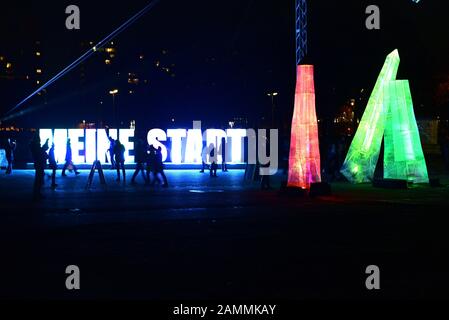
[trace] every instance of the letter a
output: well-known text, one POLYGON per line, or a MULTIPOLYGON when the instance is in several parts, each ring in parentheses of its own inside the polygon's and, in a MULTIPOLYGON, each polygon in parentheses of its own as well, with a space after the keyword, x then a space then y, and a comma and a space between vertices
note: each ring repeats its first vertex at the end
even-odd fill
POLYGON ((380 28, 380 10, 378 6, 374 5, 371 5, 367 7, 365 12, 366 14, 370 14, 367 18, 365 23, 368 30, 379 30, 380 28))
POLYGON ((80 28, 80 10, 78 6, 74 5, 69 5, 66 9, 65 14, 70 14, 66 19, 66 27, 69 31, 74 29, 79 30, 80 28))
POLYGON ((380 271, 379 267, 374 265, 371 265, 366 268, 366 274, 370 274, 366 280, 365 284, 367 289, 369 290, 373 290, 374 289, 379 290, 380 288, 380 271))
POLYGON ((70 290, 79 290, 80 288, 80 270, 77 266, 73 265, 71 265, 66 268, 65 273, 71 275, 67 277, 65 284, 67 289, 70 290))

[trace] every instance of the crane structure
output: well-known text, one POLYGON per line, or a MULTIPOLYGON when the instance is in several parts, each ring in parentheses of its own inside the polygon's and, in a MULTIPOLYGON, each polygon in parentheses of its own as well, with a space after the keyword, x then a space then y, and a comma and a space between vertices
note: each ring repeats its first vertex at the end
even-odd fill
POLYGON ((307 29, 308 25, 307 16, 307 0, 296 0, 296 59, 296 65, 300 64, 307 54, 308 50, 308 44, 307 46, 308 38, 307 29))

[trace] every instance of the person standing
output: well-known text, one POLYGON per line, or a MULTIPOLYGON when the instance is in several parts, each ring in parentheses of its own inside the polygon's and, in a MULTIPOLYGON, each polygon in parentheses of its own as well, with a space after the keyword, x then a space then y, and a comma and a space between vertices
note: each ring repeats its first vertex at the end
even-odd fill
POLYGON ((155 175, 155 169, 154 171, 155 165, 155 149, 153 145, 149 145, 147 149, 145 157, 146 165, 146 184, 149 185, 154 185, 155 175), (153 182, 151 182, 151 174, 153 174, 153 182))
MULTIPOLYGON (((67 176, 65 172, 70 166, 74 170, 76 175, 79 175, 80 173, 79 171, 78 173, 77 167, 73 164, 72 159, 72 158, 71 140, 67 139, 66 150, 65 163, 62 172, 62 176, 65 177, 67 176)), ((71 171, 70 168, 69 171, 71 171)))
POLYGON ((207 159, 208 148, 206 146, 204 140, 203 143, 202 147, 203 147, 201 156, 202 160, 202 166, 200 172, 200 173, 204 173, 205 171, 205 169, 210 169, 210 166, 206 163, 207 159))
POLYGON ((221 141, 221 148, 222 158, 222 162, 221 166, 222 172, 226 172, 228 171, 227 167, 226 156, 227 143, 226 138, 222 138, 221 141))
POLYGON ((8 175, 12 174, 13 163, 14 159, 14 153, 16 149, 17 145, 15 140, 10 138, 8 138, 5 150, 6 154, 6 157, 8 164, 6 172, 7 176, 8 175))
POLYGON ((120 181, 121 179, 120 170, 122 170, 124 184, 126 181, 126 176, 125 167, 124 162, 125 164, 125 158, 124 154, 125 152, 125 148, 123 144, 118 140, 117 140, 114 145, 115 166, 116 166, 117 173, 117 177, 116 181, 120 181))
POLYGON ((131 180, 131 184, 135 184, 135 180, 139 173, 141 173, 145 183, 147 183, 147 179, 145 173, 146 151, 146 149, 144 143, 142 139, 140 139, 136 141, 135 148, 135 156, 136 168, 131 180))
POLYGON ((111 170, 114 170, 116 168, 116 164, 114 159, 115 157, 115 152, 114 154, 116 140, 109 136, 108 138, 110 142, 109 148, 108 150, 110 158, 111 164, 111 170))
POLYGON ((57 186, 56 181, 55 183, 57 167, 57 162, 55 158, 55 147, 54 143, 53 143, 49 151, 48 157, 49 159, 49 167, 52 171, 51 180, 52 181, 51 185, 51 189, 55 190, 57 186))
POLYGON ((209 146, 209 150, 210 162, 211 162, 210 167, 210 177, 217 177, 217 170, 218 168, 216 150, 215 145, 211 143, 209 146))
POLYGON ((155 154, 154 174, 154 179, 152 185, 154 185, 156 178, 159 182, 158 174, 160 174, 163 180, 163 182, 162 187, 167 188, 168 186, 168 181, 164 172, 164 167, 162 159, 162 148, 158 146, 158 150, 157 148, 155 154))
POLYGON ((34 164, 35 172, 35 176, 33 188, 33 199, 37 201, 43 199, 44 197, 41 192, 42 184, 43 186, 45 172, 44 172, 46 164, 47 158, 46 150, 48 149, 48 141, 41 147, 40 137, 38 133, 36 133, 33 138, 30 144, 30 150, 32 154, 34 164))

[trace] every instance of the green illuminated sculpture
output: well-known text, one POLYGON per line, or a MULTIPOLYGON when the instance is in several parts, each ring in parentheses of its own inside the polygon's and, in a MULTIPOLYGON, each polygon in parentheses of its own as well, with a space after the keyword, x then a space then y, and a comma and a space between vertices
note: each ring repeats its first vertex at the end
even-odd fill
POLYGON ((386 115, 387 109, 383 99, 385 86, 391 81, 395 80, 399 66, 400 60, 398 51, 396 50, 388 55, 376 83, 356 133, 354 137, 341 172, 350 182, 357 183, 368 182, 372 180, 378 160, 384 132, 386 115))
POLYGON ((386 86, 384 99, 389 108, 387 114, 384 138, 384 179, 398 179, 412 181, 415 183, 429 183, 427 168, 421 144, 420 136, 413 109, 413 105, 409 83, 406 79, 401 81, 392 81, 386 86))
POLYGON ((399 54, 397 49, 388 55, 376 83, 342 168, 341 173, 352 183, 372 182, 379 156, 383 137, 385 132, 385 145, 384 178, 405 179, 419 183, 428 182, 427 170, 417 128, 409 86, 407 81, 395 81, 400 61, 399 54))

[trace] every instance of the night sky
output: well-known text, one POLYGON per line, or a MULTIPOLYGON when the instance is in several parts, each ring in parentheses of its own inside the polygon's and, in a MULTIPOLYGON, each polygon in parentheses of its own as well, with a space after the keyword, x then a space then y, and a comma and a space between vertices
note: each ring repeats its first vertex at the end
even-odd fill
MULTIPOLYGON (((173 117, 177 126, 183 126, 196 119, 218 126, 234 117, 247 117, 252 122, 270 113, 271 101, 267 93, 274 91, 279 92, 276 102, 281 117, 288 120, 292 113, 295 77, 294 1, 280 0, 263 1, 247 0, 214 1, 210 0, 161 0, 156 7, 114 40, 118 53, 111 66, 104 65, 104 56, 98 54, 49 88, 45 98, 35 97, 20 109, 33 111, 13 120, 15 124, 32 127, 71 127, 83 120, 95 122, 102 118, 108 121, 113 98, 107 93, 114 88, 121 88, 116 101, 120 117, 124 122, 134 119, 143 126, 165 128, 173 117), (141 83, 135 88, 127 84, 128 72, 136 73, 141 83), (156 60, 171 71, 166 73, 156 66, 156 60), (127 94, 131 87, 135 94, 127 94), (82 82, 80 76, 82 71, 85 75, 82 82)), ((335 1, 309 0, 309 54, 305 62, 315 64, 318 117, 332 119, 346 99, 357 98, 362 87, 369 94, 387 54, 397 48, 401 56, 399 78, 410 80, 417 115, 421 117, 435 116, 441 112, 432 102, 438 78, 449 74, 449 33, 446 1, 422 0, 418 5, 409 0, 379 1, 335 1), (381 10, 381 31, 368 31, 365 27, 365 8, 370 4, 378 4, 381 10)), ((81 43, 97 42, 149 2, 139 0, 123 2, 79 1, 47 1, 19 2, 5 1, 0 12, 0 55, 6 56, 17 68, 17 75, 33 74, 34 66, 32 60, 36 41, 41 41, 43 80, 48 79, 84 52, 81 43), (70 31, 65 28, 65 7, 71 4, 77 4, 81 10, 81 31, 70 31)), ((0 115, 4 114, 38 86, 32 81, 0 77, 0 115)))

